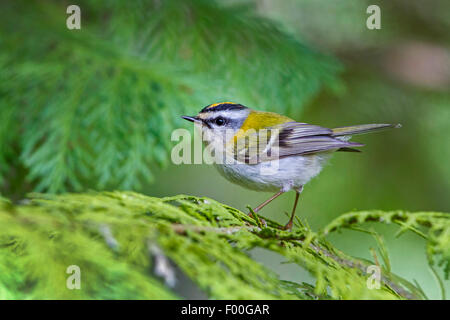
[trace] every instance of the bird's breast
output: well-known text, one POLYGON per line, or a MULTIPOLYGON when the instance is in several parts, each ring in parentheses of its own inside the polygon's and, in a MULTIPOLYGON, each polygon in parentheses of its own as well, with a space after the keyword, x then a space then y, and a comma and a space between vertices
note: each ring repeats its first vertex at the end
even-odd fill
POLYGON ((326 155, 307 155, 303 156, 293 156, 271 161, 263 162, 251 165, 242 163, 224 164, 215 164, 218 171, 227 179, 232 182, 253 190, 266 191, 277 191, 281 189, 286 191, 298 188, 304 185, 321 171, 325 161, 330 157, 326 155))

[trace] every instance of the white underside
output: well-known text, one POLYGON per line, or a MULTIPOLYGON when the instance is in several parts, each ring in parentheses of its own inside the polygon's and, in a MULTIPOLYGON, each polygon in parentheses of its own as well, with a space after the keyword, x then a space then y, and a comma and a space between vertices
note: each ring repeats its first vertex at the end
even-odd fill
POLYGON ((298 190, 321 171, 323 166, 330 156, 331 152, 300 156, 291 156, 277 160, 279 163, 269 162, 251 165, 249 164, 216 164, 217 169, 224 177, 232 182, 253 190, 266 191, 280 191, 278 190, 288 191, 293 189, 298 190))

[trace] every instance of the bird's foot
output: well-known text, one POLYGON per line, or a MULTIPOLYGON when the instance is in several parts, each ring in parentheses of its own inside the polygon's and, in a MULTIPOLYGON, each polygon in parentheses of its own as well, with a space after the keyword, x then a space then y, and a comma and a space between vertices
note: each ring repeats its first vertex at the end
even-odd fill
POLYGON ((280 227, 281 230, 292 231, 293 223, 293 222, 291 219, 284 227, 280 227))

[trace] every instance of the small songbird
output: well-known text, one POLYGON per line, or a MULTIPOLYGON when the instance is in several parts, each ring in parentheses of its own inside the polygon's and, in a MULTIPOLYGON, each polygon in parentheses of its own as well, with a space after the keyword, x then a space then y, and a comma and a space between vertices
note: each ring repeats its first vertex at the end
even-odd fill
POLYGON ((197 124, 203 136, 204 141, 214 150, 221 149, 227 160, 214 163, 218 170, 224 177, 232 182, 253 190, 277 192, 273 196, 256 207, 253 211, 257 212, 273 200, 287 191, 294 190, 296 194, 294 205, 289 221, 284 228, 291 231, 299 197, 304 185, 319 173, 333 152, 338 151, 361 152, 354 147, 360 147, 364 144, 348 141, 353 135, 371 132, 389 128, 400 128, 400 124, 367 124, 330 129, 323 127, 295 121, 287 117, 271 112, 255 111, 240 104, 229 102, 222 102, 209 105, 202 109, 197 116, 182 116, 182 118, 197 124), (266 170, 271 167, 277 170, 266 170))

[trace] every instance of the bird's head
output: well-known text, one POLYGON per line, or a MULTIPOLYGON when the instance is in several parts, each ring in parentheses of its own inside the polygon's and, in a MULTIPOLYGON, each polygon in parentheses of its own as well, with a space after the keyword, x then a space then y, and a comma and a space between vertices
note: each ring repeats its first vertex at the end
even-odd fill
POLYGON ((221 138, 221 140, 226 136, 234 136, 241 127, 249 115, 250 109, 240 104, 229 102, 222 102, 209 105, 204 108, 195 116, 182 116, 183 119, 193 122, 199 125, 203 133, 205 141, 215 140, 221 138))

